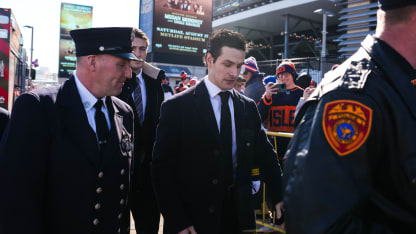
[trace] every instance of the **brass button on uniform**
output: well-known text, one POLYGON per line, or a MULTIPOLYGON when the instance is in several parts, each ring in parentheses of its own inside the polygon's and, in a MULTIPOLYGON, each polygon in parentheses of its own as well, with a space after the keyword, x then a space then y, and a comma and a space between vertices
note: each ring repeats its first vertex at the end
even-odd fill
POLYGON ((120 190, 124 190, 124 184, 121 184, 120 186, 120 190))
POLYGON ((102 188, 100 187, 99 186, 96 190, 96 193, 99 194, 102 192, 102 188))
POLYGON ((120 227, 117 232, 117 233, 121 233, 120 227))
POLYGON ((93 221, 93 223, 96 227, 99 223, 99 221, 96 217, 93 221))
POLYGON ((100 203, 96 203, 98 204, 95 204, 94 209, 95 207, 95 211, 96 210, 100 209, 101 206, 100 203))
POLYGON ((99 172, 98 174, 98 178, 101 178, 99 179, 103 178, 104 173, 103 172, 99 172))
POLYGON ((251 145, 250 141, 249 143, 248 141, 246 144, 247 147, 250 147, 251 145))
POLYGON ((121 212, 118 216, 118 219, 122 219, 122 214, 121 212))
POLYGON ((122 199, 120 201, 120 205, 124 205, 125 201, 126 200, 122 199))
POLYGON ((218 184, 218 179, 213 179, 212 182, 215 186, 216 185, 218 184))
POLYGON ((126 174, 125 173, 125 170, 123 168, 120 173, 122 175, 126 174))

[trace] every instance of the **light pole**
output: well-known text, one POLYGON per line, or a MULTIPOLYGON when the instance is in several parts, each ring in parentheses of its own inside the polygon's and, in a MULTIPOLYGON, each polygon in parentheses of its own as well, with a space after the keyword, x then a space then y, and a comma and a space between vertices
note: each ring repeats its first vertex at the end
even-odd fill
POLYGON ((321 72, 321 76, 323 76, 324 62, 327 52, 326 46, 327 22, 327 17, 333 17, 334 15, 332 12, 321 9, 318 9, 313 12, 315 13, 324 15, 323 16, 323 20, 322 39, 322 44, 321 57, 320 68, 321 72))
POLYGON ((33 38, 34 30, 33 26, 26 25, 23 27, 28 28, 32 29, 31 30, 31 50, 30 48, 31 52, 30 63, 29 69, 30 68, 29 76, 32 78, 31 74, 32 76, 32 72, 33 54, 33 38))

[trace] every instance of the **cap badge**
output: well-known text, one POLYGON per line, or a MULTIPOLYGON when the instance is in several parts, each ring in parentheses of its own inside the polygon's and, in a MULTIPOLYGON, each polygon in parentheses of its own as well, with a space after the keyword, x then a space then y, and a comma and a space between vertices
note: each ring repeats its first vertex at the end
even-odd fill
POLYGON ((100 51, 104 51, 105 48, 102 46, 100 46, 99 49, 100 51))

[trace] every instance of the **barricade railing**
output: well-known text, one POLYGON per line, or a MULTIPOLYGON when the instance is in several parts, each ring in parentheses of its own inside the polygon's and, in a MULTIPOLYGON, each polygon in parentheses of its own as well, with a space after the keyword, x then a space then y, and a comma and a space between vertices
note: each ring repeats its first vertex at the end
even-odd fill
MULTIPOLYGON (((275 211, 273 211, 272 218, 272 223, 267 223, 266 220, 266 212, 267 208, 266 199, 266 187, 264 183, 263 182, 263 186, 262 207, 262 220, 257 220, 256 218, 256 224, 270 229, 281 233, 286 233, 285 230, 280 227, 276 225, 276 215, 275 211)), ((269 136, 273 136, 274 138, 274 147, 276 151, 277 149, 277 137, 279 137, 292 138, 294 134, 293 133, 281 132, 276 132, 268 131, 265 133, 269 136)), ((283 160, 282 156, 279 160, 283 160)), ((257 232, 262 232, 258 230, 257 232)))

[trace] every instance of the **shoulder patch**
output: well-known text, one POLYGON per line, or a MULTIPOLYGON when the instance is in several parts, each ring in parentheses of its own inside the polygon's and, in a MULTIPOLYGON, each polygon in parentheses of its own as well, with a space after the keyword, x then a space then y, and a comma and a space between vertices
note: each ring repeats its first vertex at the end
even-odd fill
POLYGON ((372 121, 372 109, 359 102, 350 100, 338 100, 330 102, 325 105, 322 125, 325 136, 328 142, 333 149, 340 156, 344 156, 358 149, 366 140, 370 132, 372 121))

